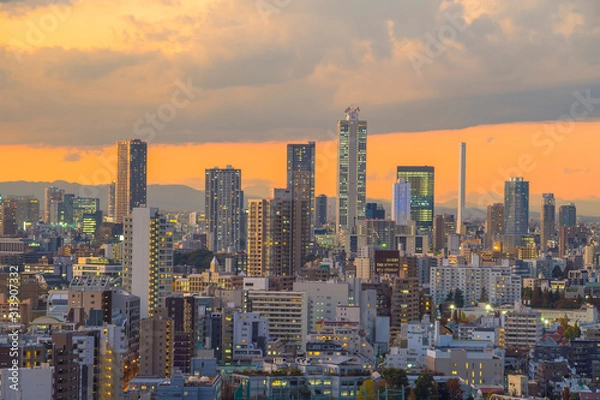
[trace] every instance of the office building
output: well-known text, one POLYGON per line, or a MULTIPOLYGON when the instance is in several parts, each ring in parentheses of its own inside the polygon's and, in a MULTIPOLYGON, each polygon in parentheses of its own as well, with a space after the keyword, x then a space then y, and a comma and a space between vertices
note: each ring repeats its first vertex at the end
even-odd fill
POLYGON ((489 349, 476 348, 470 347, 463 348, 457 347, 436 347, 427 350, 425 361, 426 370, 437 372, 455 378, 463 379, 467 385, 502 385, 504 382, 504 357, 500 356, 489 349))
POLYGON ((108 185, 107 212, 107 221, 110 222, 114 222, 115 215, 116 193, 116 183, 117 182, 113 181, 108 185))
POLYGON ((268 320, 268 329, 270 337, 274 339, 279 338, 290 344, 294 344, 300 352, 305 350, 305 338, 308 331, 307 326, 308 320, 307 294, 303 292, 283 291, 272 291, 254 290, 248 292, 249 311, 257 313, 268 320))
POLYGON ((16 235, 19 231, 17 221, 17 202, 10 199, 6 198, 4 199, 0 199, 0 236, 12 236, 16 235))
POLYGON ((466 233, 464 229, 464 215, 466 200, 466 143, 459 143, 459 173, 458 180, 459 178, 458 193, 457 219, 456 230, 456 234, 462 235, 466 233))
POLYGON ((287 188, 291 190, 293 198, 307 198, 310 204, 310 208, 308 216, 312 233, 315 223, 315 214, 316 210, 315 199, 315 169, 316 149, 315 142, 309 142, 306 144, 287 144, 287 188), (298 171, 308 176, 300 177, 296 176, 298 171))
POLYGON ((565 226, 566 227, 575 227, 577 224, 577 219, 576 208, 575 204, 571 203, 570 204, 561 206, 559 209, 559 221, 558 226, 561 227, 565 226))
POLYGON ((410 186, 411 200, 410 198, 411 208, 411 220, 415 222, 418 229, 423 230, 429 230, 433 227, 434 205, 434 167, 426 166, 397 166, 397 179, 404 179, 410 186))
POLYGON ((504 233, 504 203, 495 203, 488 206, 487 209, 486 232, 486 248, 492 249, 495 242, 499 242, 501 238, 504 233))
POLYGON ((522 177, 514 177, 505 182, 504 197, 504 243, 509 247, 513 247, 520 246, 523 237, 528 234, 529 214, 529 182, 524 181, 522 177))
POLYGON ((349 232, 358 220, 364 219, 366 202, 367 145, 367 121, 359 120, 360 109, 347 107, 346 112, 346 119, 338 121, 337 128, 338 132, 338 179, 336 217, 336 231, 349 232))
POLYGON ((59 222, 59 204, 63 201, 63 197, 65 193, 64 189, 61 189, 57 187, 52 186, 45 188, 44 205, 44 223, 55 224, 59 222))
POLYGON ((307 281, 305 282, 294 282, 293 287, 293 292, 301 292, 306 294, 308 314, 308 331, 314 331, 317 321, 322 320, 335 320, 336 316, 336 307, 339 305, 348 305, 350 295, 348 283, 343 282, 341 283, 323 282, 307 281))
POLYGON ((242 171, 229 165, 224 169, 216 167, 205 171, 205 230, 207 237, 209 249, 214 252, 235 252, 244 248, 243 227, 243 211, 244 197, 242 189, 242 171))
POLYGON ((142 319, 152 316, 157 309, 165 305, 165 299, 172 295, 173 281, 173 241, 171 228, 167 221, 165 216, 159 213, 158 209, 145 207, 143 208, 134 208, 131 214, 125 218, 124 227, 123 256, 123 288, 136 296, 140 297, 140 314, 142 319))
POLYGON ((139 376, 148 377, 166 378, 170 377, 173 372, 174 360, 174 341, 173 320, 161 315, 156 315, 149 318, 145 318, 141 320, 140 355, 139 376))
POLYGON ((202 334, 203 327, 201 317, 198 313, 199 303, 196 297, 190 296, 184 297, 168 297, 166 300, 166 316, 172 320, 173 342, 173 368, 187 374, 191 372, 192 359, 199 344, 202 345, 203 333, 202 334))
POLYGON ((141 207, 147 204, 147 143, 137 139, 123 141, 118 141, 116 145, 117 151, 117 173, 115 189, 115 217, 114 222, 119 223, 123 223, 125 217, 132 212, 133 208, 141 207))
POLYGON ((504 346, 508 349, 515 349, 528 350, 534 346, 542 339, 543 329, 542 316, 540 312, 532 310, 519 304, 515 310, 503 314, 504 322, 504 346))
POLYGON ((540 249, 545 252, 548 248, 548 243, 554 239, 555 233, 555 199, 553 193, 544 193, 542 196, 542 203, 540 213, 540 249))
POLYGON ((15 222, 17 231, 21 232, 25 232, 37 226, 39 219, 40 207, 38 199, 32 196, 7 196, 4 198, 16 203, 15 222))
MULTIPOLYGON (((248 276, 293 276, 304 266, 310 239, 310 221, 305 218, 309 203, 306 198, 298 198, 294 200, 290 189, 274 189, 274 195, 271 199, 249 201, 248 210, 248 276)), ((296 172, 295 177, 309 177, 303 172, 296 172)))
POLYGON ((378 219, 382 220, 385 219, 385 210, 381 204, 375 203, 366 203, 365 214, 365 218, 368 219, 378 219))
POLYGON ((390 325, 390 334, 395 335, 400 334, 402 326, 411 322, 418 322, 420 318, 420 306, 419 283, 417 277, 409 277, 407 273, 403 272, 400 276, 393 279, 392 286, 390 325))
POLYGON ((45 400, 55 400, 53 388, 53 378, 55 367, 49 367, 45 366, 36 368, 19 368, 17 374, 19 381, 19 390, 14 390, 11 386, 14 382, 9 378, 13 377, 15 371, 8 368, 0 369, 0 398, 4 400, 22 400, 26 399, 45 400))
POLYGON ((409 183, 405 179, 399 178, 392 186, 392 214, 391 218, 395 221, 397 225, 407 225, 411 218, 410 210, 411 188, 409 183))
POLYGON ((317 227, 321 227, 327 224, 328 212, 328 199, 326 195, 322 194, 316 198, 315 205, 316 222, 315 225, 317 227))

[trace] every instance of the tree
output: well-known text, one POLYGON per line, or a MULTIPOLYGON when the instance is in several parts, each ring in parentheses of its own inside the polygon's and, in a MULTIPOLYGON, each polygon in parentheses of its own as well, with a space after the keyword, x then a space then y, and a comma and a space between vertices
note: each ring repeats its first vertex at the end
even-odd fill
POLYGON ((415 392, 416 400, 430 400, 438 398, 438 387, 437 383, 433 378, 433 376, 425 372, 422 372, 415 382, 415 392))
POLYGON ((572 325, 567 325, 563 332, 563 337, 568 340, 572 340, 581 336, 581 330, 575 322, 575 325, 571 326, 572 325))
POLYGON ((559 266, 557 265, 555 265, 552 271, 552 278, 555 279, 559 279, 562 277, 563 273, 563 272, 559 266))
POLYGON ((447 295, 444 301, 445 302, 454 302, 455 295, 454 294, 453 290, 451 289, 449 293, 447 295))
POLYGON ((409 383, 405 369, 397 368, 387 368, 381 371, 381 377, 385 380, 391 389, 398 389, 409 385, 409 383))
POLYGON ((464 396, 464 391, 461 386, 460 380, 456 378, 452 378, 447 380, 444 384, 440 384, 438 390, 439 388, 439 399, 444 400, 463 400, 464 396))
POLYGON ((377 395, 374 383, 372 379, 367 379, 369 380, 365 380, 359 389, 357 395, 356 399, 359 400, 375 400, 377 399, 377 395))
POLYGON ((461 308, 464 307, 464 297, 463 293, 461 289, 457 288, 454 293, 454 301, 455 305, 457 308, 461 308))

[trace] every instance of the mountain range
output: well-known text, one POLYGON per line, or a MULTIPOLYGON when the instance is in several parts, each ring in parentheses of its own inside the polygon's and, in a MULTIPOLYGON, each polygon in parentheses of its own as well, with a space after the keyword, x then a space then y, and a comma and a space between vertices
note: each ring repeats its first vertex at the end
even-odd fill
MULTIPOLYGON (((173 212, 196 211, 203 211, 205 195, 203 190, 198 190, 185 185, 150 184, 148 188, 148 202, 150 206, 173 212)), ((33 195, 43 203, 45 187, 54 186, 64 189, 66 193, 72 193, 80 197, 99 197, 102 211, 107 210, 108 185, 84 185, 64 181, 44 182, 13 181, 9 182, 0 182, 0 195, 33 195)), ((557 209, 560 205, 572 202, 576 203, 578 215, 584 220, 600 221, 600 198, 594 198, 565 201, 567 200, 556 199, 557 209)), ((486 220, 486 210, 471 204, 467 204, 466 217, 472 220, 486 220)), ((455 215, 457 201, 455 199, 442 203, 436 203, 436 214, 450 213, 455 215)), ((390 199, 368 199, 369 202, 382 203, 388 216, 390 211, 390 199)), ((539 205, 542 196, 537 203, 532 200, 530 216, 535 219, 538 215, 539 205)), ((246 199, 260 198, 259 194, 246 191, 246 199)), ((330 198, 329 210, 334 210, 334 198, 330 198)))

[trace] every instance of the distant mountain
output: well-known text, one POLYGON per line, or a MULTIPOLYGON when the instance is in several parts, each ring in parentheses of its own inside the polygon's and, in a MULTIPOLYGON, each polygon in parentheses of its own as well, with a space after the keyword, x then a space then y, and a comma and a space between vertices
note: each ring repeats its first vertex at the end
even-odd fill
MULTIPOLYGON (((107 210, 108 185, 101 185, 93 186, 63 181, 45 182, 12 181, 14 182, 0 182, 0 195, 32 195, 39 199, 41 204, 43 201, 45 188, 49 186, 56 186, 64 189, 68 193, 73 193, 81 197, 99 197, 102 211, 107 210)), ((204 211, 204 192, 185 185, 156 185, 148 185, 148 202, 150 206, 160 208, 166 211, 182 212, 187 211, 204 211)), ((573 200, 556 199, 557 211, 559 206, 573 202, 577 207, 577 213, 583 221, 600 221, 600 198, 593 198, 573 200)), ((466 218, 473 220, 485 220, 487 211, 476 204, 467 203, 466 218)), ((435 214, 456 214, 456 199, 436 204, 435 214)), ((368 199, 367 202, 376 202, 382 204, 386 210, 386 215, 391 215, 391 205, 389 199, 368 199)), ((532 199, 530 216, 537 219, 540 202, 532 199)), ((330 197, 328 203, 329 213, 335 212, 335 197, 330 197)), ((256 198, 258 193, 254 191, 252 195, 247 195, 246 200, 256 198)))

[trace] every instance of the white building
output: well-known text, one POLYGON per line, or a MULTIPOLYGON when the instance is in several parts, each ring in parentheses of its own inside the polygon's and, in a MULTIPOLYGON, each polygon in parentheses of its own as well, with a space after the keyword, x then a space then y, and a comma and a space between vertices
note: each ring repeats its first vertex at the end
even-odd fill
POLYGON ((268 320, 255 312, 249 312, 245 313, 235 312, 233 315, 233 359, 248 358, 262 358, 264 354, 261 344, 266 349, 266 342, 269 336, 268 327, 268 320))
POLYGON ((395 346, 391 347, 389 352, 385 358, 385 368, 400 368, 409 370, 414 369, 421 369, 425 367, 425 357, 432 341, 433 331, 427 317, 422 323, 415 323, 403 324, 401 328, 401 346, 395 346))
POLYGON ((308 308, 308 330, 315 330, 315 325, 318 321, 323 320, 334 321, 336 318, 336 309, 338 305, 348 305, 350 294, 348 283, 344 282, 340 283, 316 281, 308 281, 306 282, 294 282, 293 286, 293 290, 297 292, 305 292, 307 296, 308 308))
POLYGON ((541 313, 530 309, 516 302, 515 310, 502 315, 504 331, 504 344, 505 348, 520 348, 527 349, 532 347, 541 340, 543 333, 543 326, 541 313))
POLYGON ((511 275, 511 268, 508 266, 479 267, 471 266, 440 266, 431 268, 431 292, 435 304, 439 304, 443 303, 449 292, 458 289, 462 291, 464 298, 465 306, 469 306, 477 304, 481 297, 483 289, 487 295, 487 303, 496 305, 509 304, 513 304, 521 299, 521 276, 511 275))
POLYGON ((173 243, 172 232, 165 216, 159 213, 157 208, 134 208, 131 214, 125 218, 123 229, 124 233, 123 252, 123 285, 124 289, 140 298, 140 318, 146 318, 153 315, 155 310, 164 305, 165 299, 172 295, 173 281, 173 243))
POLYGON ((108 258, 102 257, 79 257, 77 263, 73 265, 73 277, 80 276, 96 276, 103 275, 108 276, 114 279, 120 278, 122 274, 123 265, 112 263, 108 258))
POLYGON ((303 352, 305 349, 305 338, 308 331, 307 326, 307 294, 303 292, 273 291, 257 291, 248 291, 248 298, 250 305, 250 311, 257 313, 268 320, 268 331, 270 336, 274 339, 280 338, 296 344, 299 350, 303 352))

